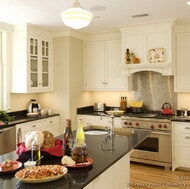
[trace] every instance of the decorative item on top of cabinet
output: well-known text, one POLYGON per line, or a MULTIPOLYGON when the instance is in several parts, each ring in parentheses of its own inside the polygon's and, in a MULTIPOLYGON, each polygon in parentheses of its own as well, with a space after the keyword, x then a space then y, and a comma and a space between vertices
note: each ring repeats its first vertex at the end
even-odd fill
POLYGON ((125 63, 128 64, 132 63, 131 62, 131 54, 129 50, 130 49, 126 49, 126 55, 125 59, 126 59, 125 63))
POLYGON ((12 87, 11 92, 16 93, 24 93, 43 92, 47 92, 52 91, 52 37, 48 32, 30 25, 26 24, 18 25, 14 26, 13 39, 13 59, 12 68, 13 66, 12 73, 12 87))
POLYGON ((134 73, 136 72, 143 71, 153 71, 161 73, 164 75, 173 75, 173 30, 174 20, 166 20, 168 21, 159 22, 155 22, 144 24, 140 24, 132 25, 124 27, 121 27, 120 30, 122 33, 122 44, 123 54, 125 54, 125 49, 129 48, 131 52, 135 52, 140 58, 141 63, 137 65, 138 64, 125 64, 124 60, 121 65, 123 69, 123 74, 129 76, 134 73), (166 55, 163 62, 159 61, 161 62, 154 64, 150 64, 148 56, 148 50, 150 49, 157 48, 159 47, 163 48, 166 55))
POLYGON ((155 63, 164 62, 165 55, 164 50, 164 48, 151 48, 149 51, 149 57, 148 58, 150 63, 155 63))

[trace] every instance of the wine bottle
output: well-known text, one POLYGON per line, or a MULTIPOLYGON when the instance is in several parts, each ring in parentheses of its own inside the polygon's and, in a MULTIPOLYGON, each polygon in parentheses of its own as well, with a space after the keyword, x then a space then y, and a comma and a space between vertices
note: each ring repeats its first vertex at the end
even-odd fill
POLYGON ((38 139, 38 137, 36 134, 33 142, 32 142, 31 157, 32 161, 36 161, 36 165, 40 165, 41 163, 41 159, 40 161, 41 157, 41 145, 38 139))
POLYGON ((85 144, 85 136, 83 128, 83 124, 82 119, 79 119, 77 132, 76 135, 76 146, 84 146, 85 144))
POLYGON ((64 150, 63 154, 64 153, 63 155, 67 155, 70 156, 71 154, 71 148, 72 150, 74 140, 72 132, 71 123, 71 119, 66 119, 65 126, 65 130, 63 136, 63 152, 64 150))

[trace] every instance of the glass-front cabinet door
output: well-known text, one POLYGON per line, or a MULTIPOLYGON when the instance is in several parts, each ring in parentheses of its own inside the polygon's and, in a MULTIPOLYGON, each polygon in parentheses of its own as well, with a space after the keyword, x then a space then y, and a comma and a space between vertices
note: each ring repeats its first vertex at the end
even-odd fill
POLYGON ((47 41, 42 40, 41 42, 42 44, 42 86, 44 87, 48 87, 49 85, 49 42, 47 41))
POLYGON ((38 79, 39 71, 39 55, 38 50, 39 52, 39 46, 38 39, 32 38, 30 38, 30 64, 29 68, 30 72, 30 86, 28 87, 33 88, 38 87, 39 83, 39 77, 38 79))
POLYGON ((42 92, 47 90, 47 91, 51 88, 50 79, 50 70, 51 72, 50 65, 50 42, 47 40, 39 39, 41 38, 30 37, 29 39, 30 43, 29 66, 29 87, 30 91, 42 92))

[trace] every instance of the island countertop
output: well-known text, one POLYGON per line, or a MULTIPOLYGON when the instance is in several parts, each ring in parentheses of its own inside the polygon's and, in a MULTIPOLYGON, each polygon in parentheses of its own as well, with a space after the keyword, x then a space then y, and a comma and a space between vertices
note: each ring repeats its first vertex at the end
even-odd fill
MULTIPOLYGON (((134 134, 126 136, 113 135, 113 137, 109 137, 109 135, 104 135, 94 136, 86 135, 86 140, 87 148, 89 153, 89 157, 93 159, 92 165, 86 167, 80 168, 68 168, 68 173, 61 178, 57 180, 50 182, 45 183, 33 184, 24 183, 15 178, 15 173, 7 174, 0 174, 0 189, 31 189, 35 188, 44 189, 50 188, 57 189, 82 189, 115 163, 132 150, 150 134, 150 131, 138 130, 134 130, 134 134)), ((9 159, 14 160, 18 158, 18 156, 14 150, 13 152, 0 156, 0 162, 5 161, 3 160, 9 159)), ((59 158, 48 158, 47 160, 45 157, 41 164, 61 164, 61 157, 59 158)), ((58 137, 62 139, 62 136, 58 137)))

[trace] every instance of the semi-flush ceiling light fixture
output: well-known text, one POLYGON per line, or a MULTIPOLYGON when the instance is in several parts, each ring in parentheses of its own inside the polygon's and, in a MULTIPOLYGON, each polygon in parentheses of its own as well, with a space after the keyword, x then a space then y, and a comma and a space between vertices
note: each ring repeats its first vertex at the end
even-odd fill
POLYGON ((62 12, 61 15, 62 21, 63 19, 64 24, 74 29, 79 29, 85 27, 89 25, 92 19, 93 15, 93 14, 83 9, 80 5, 80 3, 76 0, 74 4, 73 3, 73 7, 67 10, 62 12))
POLYGON ((190 5, 190 0, 188 2, 187 0, 187 5, 190 5))

